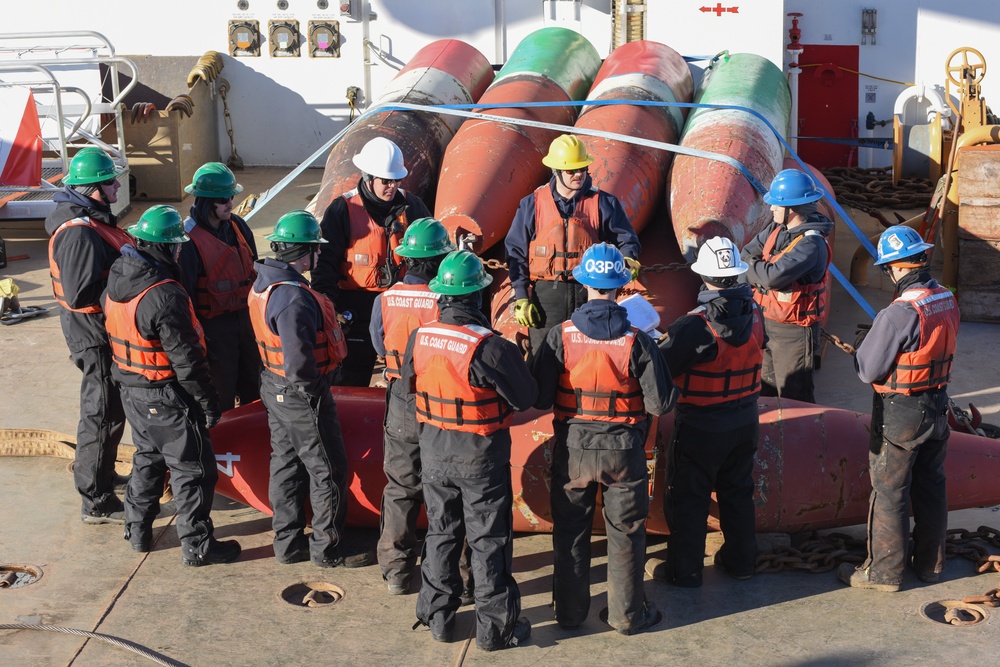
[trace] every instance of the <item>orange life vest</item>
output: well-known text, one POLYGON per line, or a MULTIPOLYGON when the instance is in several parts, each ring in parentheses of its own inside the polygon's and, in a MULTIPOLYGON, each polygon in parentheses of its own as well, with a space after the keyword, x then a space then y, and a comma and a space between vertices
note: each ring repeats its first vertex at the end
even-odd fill
MULTIPOLYGON (((64 229, 74 226, 86 226, 94 230, 100 237, 120 254, 121 248, 130 242, 130 238, 125 231, 113 226, 95 222, 88 218, 77 218, 66 221, 55 230, 50 238, 48 248, 50 275, 55 299, 63 307, 73 312, 93 314, 100 313, 102 309, 99 303, 79 308, 72 308, 67 304, 61 282, 60 269, 54 257, 54 243, 57 235, 64 229)), ((110 264, 104 271, 102 275, 106 278, 110 268, 110 264)))
POLYGON ((571 321, 562 322, 563 370, 559 377, 554 412, 555 418, 563 420, 573 418, 593 421, 635 424, 647 418, 638 378, 630 377, 629 366, 637 328, 633 327, 623 336, 610 340, 597 340, 584 335, 571 321))
POLYGON ((423 325, 437 320, 439 316, 438 299, 439 295, 430 291, 426 284, 411 284, 397 283, 384 292, 381 297, 382 318, 383 322, 386 372, 386 378, 400 378, 400 369, 408 339, 413 330, 423 325))
POLYGON ((262 292, 251 289, 248 299, 250 318, 264 367, 279 376, 285 377, 284 358, 281 340, 277 333, 273 332, 266 319, 267 304, 273 290, 280 285, 288 285, 298 287, 309 293, 316 301, 322 313, 322 325, 317 330, 313 351, 319 374, 325 375, 333 371, 347 355, 347 344, 339 324, 333 303, 329 298, 298 281, 280 281, 270 285, 262 292))
MULTIPOLYGON (((754 298, 763 309, 765 318, 773 321, 794 324, 801 326, 810 326, 821 321, 828 307, 829 299, 829 276, 828 271, 820 282, 802 285, 796 282, 786 291, 769 290, 763 294, 755 290, 754 298)), ((816 230, 810 230, 798 236, 782 251, 775 253, 774 249, 778 235, 782 228, 779 224, 770 234, 763 248, 762 257, 765 261, 773 262, 789 251, 805 236, 820 236, 828 249, 827 270, 832 259, 828 242, 816 230)))
POLYGON ((413 352, 413 360, 416 377, 416 416, 418 421, 447 430, 466 432, 487 436, 511 425, 513 409, 493 388, 471 387, 469 369, 475 350, 494 332, 477 325, 459 326, 433 322, 418 329, 413 352))
POLYGON ((915 308, 919 318, 920 345, 916 351, 897 354, 893 370, 883 383, 873 383, 874 390, 880 393, 897 393, 911 395, 930 389, 945 387, 950 381, 950 374, 955 353, 960 317, 956 299, 948 289, 940 286, 932 289, 921 288, 904 291, 895 301, 908 302, 915 308))
POLYGON ((764 342, 764 326, 758 308, 754 306, 752 332, 749 340, 741 346, 733 346, 723 340, 704 314, 705 307, 701 306, 688 314, 698 316, 705 322, 715 339, 718 350, 717 357, 709 362, 695 364, 674 379, 680 393, 678 403, 706 406, 728 402, 759 394, 764 342))
POLYGON ((218 238, 200 224, 195 224, 188 233, 202 261, 204 275, 198 276, 195 299, 195 308, 199 316, 207 319, 246 308, 248 295, 256 275, 253 265, 253 252, 234 221, 230 220, 223 223, 230 225, 237 239, 237 246, 232 246, 218 238))
POLYGON ((592 245, 599 242, 600 223, 599 200, 597 187, 581 196, 571 217, 564 219, 555 202, 550 185, 546 184, 535 190, 535 233, 528 246, 528 267, 531 280, 572 280, 572 269, 580 264, 583 252, 592 245))
MULTIPOLYGON (((152 382, 176 378, 176 374, 159 339, 147 339, 139 332, 136 322, 136 312, 139 304, 146 294, 155 287, 169 283, 180 284, 176 281, 168 279, 156 283, 148 287, 131 300, 124 303, 106 299, 105 308, 106 326, 108 333, 114 362, 123 370, 142 375, 152 382)), ((188 303, 192 324, 198 335, 203 354, 206 349, 203 329, 195 314, 193 306, 188 298, 188 303)))
MULTIPOLYGON (((394 232, 387 237, 382 223, 373 220, 364 207, 361 193, 356 188, 342 195, 346 202, 350 220, 350 239, 341 268, 340 289, 349 290, 384 291, 390 286, 380 271, 386 264, 390 252, 401 244, 404 231, 408 223, 405 211, 400 215, 402 230, 394 232)), ((394 261, 399 265, 397 278, 401 278, 405 270, 405 266, 397 256, 394 261)), ((405 197, 406 193, 400 188, 399 193, 405 197)))

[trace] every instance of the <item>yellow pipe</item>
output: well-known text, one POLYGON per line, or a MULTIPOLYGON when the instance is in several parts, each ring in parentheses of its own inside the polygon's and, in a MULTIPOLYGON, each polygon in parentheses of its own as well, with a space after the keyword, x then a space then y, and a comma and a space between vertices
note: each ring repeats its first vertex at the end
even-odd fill
MULTIPOLYGON (((950 183, 947 193, 941 220, 942 230, 943 270, 943 285, 953 289, 958 286, 958 185, 956 176, 958 160, 956 158, 950 177, 950 183)), ((1000 143, 1000 125, 988 125, 971 129, 963 133, 958 140, 958 149, 969 146, 987 143, 1000 143)))

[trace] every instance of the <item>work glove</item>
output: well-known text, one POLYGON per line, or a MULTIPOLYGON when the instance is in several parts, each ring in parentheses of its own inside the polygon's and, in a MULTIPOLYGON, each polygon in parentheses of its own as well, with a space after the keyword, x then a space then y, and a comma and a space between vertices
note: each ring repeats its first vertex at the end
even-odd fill
POLYGON ((634 281, 638 279, 641 268, 640 262, 636 259, 628 257, 624 257, 624 260, 628 269, 630 270, 632 280, 634 281))
POLYGON ((854 342, 854 346, 855 350, 860 347, 866 336, 870 330, 872 325, 871 324, 859 323, 856 332, 856 336, 854 342))
POLYGON ((221 412, 215 408, 204 412, 204 424, 207 429, 210 429, 217 425, 221 419, 221 412))
POLYGON ((527 298, 517 299, 515 304, 514 315, 518 324, 532 328, 538 328, 541 324, 541 316, 537 306, 527 298))

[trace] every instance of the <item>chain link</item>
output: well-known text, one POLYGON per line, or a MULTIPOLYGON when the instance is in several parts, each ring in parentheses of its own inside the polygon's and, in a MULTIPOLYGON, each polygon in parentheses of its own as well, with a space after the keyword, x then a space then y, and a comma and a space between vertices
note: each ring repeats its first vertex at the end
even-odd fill
MULTIPOLYGON (((690 266, 685 262, 675 262, 668 264, 661 264, 643 265, 640 269, 640 273, 661 273, 667 271, 679 271, 687 269, 690 266)), ((507 270, 508 266, 506 263, 496 259, 488 259, 483 262, 486 267, 495 270, 502 269, 507 270)))
MULTIPOLYGON (((786 570, 803 570, 816 573, 831 571, 843 562, 862 563, 866 556, 866 541, 840 533, 832 533, 821 536, 814 532, 807 540, 797 547, 786 547, 757 555, 754 572, 759 573, 774 573, 786 570)), ((947 558, 962 557, 976 564, 978 572, 983 573, 991 570, 1000 572, 1000 556, 990 555, 985 547, 971 540, 980 540, 1000 549, 1000 530, 981 525, 976 531, 953 529, 947 531, 945 553, 947 558)))

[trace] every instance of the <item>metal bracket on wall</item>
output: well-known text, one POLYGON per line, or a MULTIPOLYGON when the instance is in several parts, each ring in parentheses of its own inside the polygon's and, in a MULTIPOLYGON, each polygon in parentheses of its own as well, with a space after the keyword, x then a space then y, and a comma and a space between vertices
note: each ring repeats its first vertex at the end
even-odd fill
POLYGON ((229 55, 233 57, 260 57, 260 33, 259 22, 255 20, 230 20, 228 26, 229 55))

